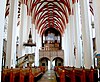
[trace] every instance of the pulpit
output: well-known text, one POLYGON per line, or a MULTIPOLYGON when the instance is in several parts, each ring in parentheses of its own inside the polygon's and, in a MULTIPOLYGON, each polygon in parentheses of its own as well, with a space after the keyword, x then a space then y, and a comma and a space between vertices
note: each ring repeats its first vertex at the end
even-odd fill
MULTIPOLYGON (((31 47, 31 51, 32 51, 32 47, 37 45, 35 44, 37 43, 33 43, 32 39, 31 28, 30 29, 29 38, 27 42, 28 43, 24 43, 23 46, 30 47, 31 47)), ((32 62, 33 64, 34 62, 35 53, 31 54, 33 53, 29 54, 28 54, 29 66, 32 66, 32 62)))

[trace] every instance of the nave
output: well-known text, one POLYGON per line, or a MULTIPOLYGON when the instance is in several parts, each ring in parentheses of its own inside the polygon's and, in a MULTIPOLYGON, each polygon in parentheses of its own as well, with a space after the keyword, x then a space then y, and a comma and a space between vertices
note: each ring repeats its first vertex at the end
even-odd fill
MULTIPOLYGON (((84 67, 89 71, 82 69, 77 70, 72 68, 70 69, 67 68, 66 71, 62 69, 56 70, 58 81, 63 82, 65 78, 66 80, 65 73, 67 77, 68 76, 66 81, 69 82, 68 79, 73 80, 70 82, 74 82, 74 81, 79 82, 74 79, 70 77, 73 76, 74 78, 78 76, 79 79, 83 82, 82 77, 83 71, 85 71, 86 75, 84 73, 84 76, 88 77, 88 79, 93 81, 86 81, 89 82, 95 82, 96 80, 97 79, 93 80, 93 76, 96 76, 91 71, 95 68, 100 69, 100 45, 99 47, 100 41, 100 4, 100 0, 5 0, 1 0, 0 3, 0 35, 0 76, 4 78, 0 78, 0 81, 0 82, 32 82, 37 80, 43 75, 44 78, 45 72, 48 74, 45 69, 44 72, 38 67, 41 66, 47 67, 50 63, 50 68, 54 67, 55 66, 68 66, 72 67, 73 66, 77 68, 84 67), (32 68, 25 68, 27 64, 28 62, 29 64, 32 68), (74 70, 76 75, 72 75, 73 71, 74 70), (64 71, 64 76, 60 76, 64 71), (63 81, 61 78, 59 77, 63 77, 63 81), (92 65, 93 69, 90 68, 92 65), (54 65, 51 64, 54 62, 54 65), (18 67, 20 68, 15 68, 18 67), (89 78, 91 77, 92 79, 89 78)), ((43 79, 41 78, 40 82, 43 79)))

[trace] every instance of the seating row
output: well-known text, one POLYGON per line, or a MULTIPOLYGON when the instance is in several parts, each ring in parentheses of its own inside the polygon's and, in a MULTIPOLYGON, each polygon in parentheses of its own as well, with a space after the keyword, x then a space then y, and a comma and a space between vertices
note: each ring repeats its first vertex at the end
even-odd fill
POLYGON ((92 66, 90 69, 80 68, 71 67, 67 67, 61 66, 63 67, 55 67, 55 69, 54 69, 56 73, 57 78, 57 82, 98 82, 98 74, 97 69, 93 69, 92 66))
POLYGON ((37 78, 41 76, 42 76, 45 71, 45 68, 43 67, 35 67, 33 68, 15 68, 7 69, 3 69, 2 76, 2 82, 36 82, 37 78))

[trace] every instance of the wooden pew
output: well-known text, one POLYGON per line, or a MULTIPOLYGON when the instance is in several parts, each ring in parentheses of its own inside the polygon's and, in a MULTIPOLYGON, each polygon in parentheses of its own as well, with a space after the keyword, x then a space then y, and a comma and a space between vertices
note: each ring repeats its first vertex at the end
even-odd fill
POLYGON ((62 69, 58 67, 54 68, 57 70, 55 70, 56 72, 56 76, 57 82, 65 82, 65 70, 62 69))
POLYGON ((75 76, 76 82, 86 82, 86 77, 85 72, 86 74, 85 69, 82 69, 78 68, 76 69, 75 70, 75 76))
POLYGON ((41 78, 43 74, 43 70, 42 67, 39 67, 35 69, 35 76, 34 74, 35 77, 34 78, 35 82, 36 82, 41 78))
POLYGON ((93 69, 91 66, 91 69, 85 69, 86 75, 86 82, 98 82, 98 73, 96 69, 93 69))
POLYGON ((2 82, 10 82, 10 69, 4 69, 2 75, 2 82))
POLYGON ((34 71, 33 73, 31 68, 23 68, 22 70, 24 77, 24 82, 34 82, 34 71))
POLYGON ((10 74, 10 82, 23 82, 24 80, 24 76, 22 72, 22 69, 21 68, 17 68, 13 69, 11 67, 10 74))
POLYGON ((75 82, 75 71, 73 67, 69 68, 70 67, 66 68, 65 69, 66 82, 75 82))
POLYGON ((85 68, 74 68, 74 67, 55 67, 55 69, 54 70, 56 71, 56 73, 58 73, 56 74, 57 76, 60 79, 60 82, 98 82, 98 75, 97 75, 98 74, 96 69, 91 68, 91 69, 85 69, 85 68), (60 78, 62 74, 62 70, 65 70, 65 77, 63 73, 63 77, 67 78, 65 80, 63 79, 63 81, 62 81, 62 79, 60 78), (57 74, 58 74, 58 75, 57 74))
POLYGON ((44 73, 41 71, 41 68, 12 68, 10 69, 3 69, 2 78, 2 82, 34 82, 34 76, 36 78, 40 76, 40 75, 44 73))
POLYGON ((18 68, 14 69, 13 68, 9 69, 4 69, 3 72, 2 79, 3 77, 2 82, 21 82, 23 79, 23 75, 21 71, 21 69, 16 69, 18 68), (16 78, 17 78, 17 79, 16 80, 16 78))

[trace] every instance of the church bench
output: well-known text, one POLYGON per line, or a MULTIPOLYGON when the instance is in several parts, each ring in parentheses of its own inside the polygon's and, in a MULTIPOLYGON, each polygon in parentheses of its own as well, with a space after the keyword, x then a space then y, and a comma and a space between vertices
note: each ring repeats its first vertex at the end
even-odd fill
POLYGON ((98 82, 98 73, 96 69, 90 68, 92 69, 85 69, 86 75, 86 81, 89 82, 98 82))
POLYGON ((13 68, 9 69, 3 69, 2 78, 2 82, 34 82, 34 76, 36 78, 40 76, 42 73, 43 75, 43 73, 40 68, 13 68))
POLYGON ((75 82, 75 71, 73 67, 68 68, 70 67, 66 68, 65 67, 65 72, 66 82, 75 82))
POLYGON ((55 74, 56 74, 56 78, 57 82, 65 82, 65 70, 64 70, 59 67, 57 67, 55 71, 56 71, 55 74))
MULTIPOLYGON (((55 75, 59 74, 58 75, 57 77, 60 79, 61 79, 60 76, 62 75, 61 71, 62 72, 61 70, 65 70, 65 75, 63 74, 63 77, 65 77, 65 82, 98 82, 98 75, 96 74, 98 74, 96 69, 91 68, 91 69, 77 68, 72 67, 68 67, 62 68, 63 67, 59 68, 61 67, 57 67, 53 70, 55 70, 57 74, 55 75), (58 76, 59 76, 60 77, 58 77, 58 76)), ((59 82, 59 81, 58 80, 58 82, 59 82)), ((64 82, 64 81, 63 80, 63 82, 64 82)))
POLYGON ((16 69, 10 68, 12 69, 4 69, 2 74, 3 80, 2 78, 2 82, 21 82, 22 80, 22 74, 20 69, 16 69))
POLYGON ((75 82, 75 76, 74 72, 73 67, 65 66, 67 67, 61 66, 57 66, 53 69, 56 71, 56 75, 57 81, 58 82, 61 80, 63 81, 61 82, 65 82, 63 80, 65 80, 67 82, 75 82), (62 76, 66 78, 64 78, 62 79, 62 76))
MULTIPOLYGON (((60 82, 78 82, 80 81, 76 81, 76 73, 74 72, 76 72, 79 74, 79 79, 80 77, 80 73, 82 72, 79 72, 79 73, 76 71, 75 71, 73 67, 69 67, 67 68, 68 67, 62 68, 59 68, 59 67, 55 69, 59 69, 55 71, 57 72, 56 73, 60 76, 58 77, 56 77, 60 79, 60 82), (63 69, 64 70, 63 74, 64 73, 63 75, 62 73, 63 69), (63 79, 61 78, 62 76, 63 78, 63 79), (64 78, 65 78, 66 79, 64 79, 64 78)), ((59 82, 58 80, 57 82, 59 82)))
POLYGON ((9 82, 21 82, 22 81, 23 82, 24 78, 24 76, 22 72, 22 69, 20 68, 13 68, 15 69, 11 69, 10 76, 11 81, 9 82))
POLYGON ((86 82, 86 77, 85 72, 86 74, 85 69, 82 69, 78 68, 76 69, 75 70, 75 78, 76 82, 86 82))
MULTIPOLYGON (((92 69, 87 69, 77 68, 71 69, 73 68, 67 68, 67 71, 66 76, 70 77, 70 82, 98 82, 98 75, 96 74, 98 74, 96 69, 90 68, 92 69)), ((65 71, 66 73, 66 70, 65 71)), ((68 82, 69 82, 69 81, 68 80, 68 82)))
POLYGON ((44 72, 43 68, 41 67, 39 67, 35 69, 35 73, 34 78, 35 82, 37 82, 42 76, 44 72))
POLYGON ((77 68, 75 69, 76 77, 76 81, 77 79, 78 74, 79 75, 78 71, 84 72, 81 74, 85 76, 81 76, 80 74, 79 78, 80 76, 82 80, 83 77, 84 81, 83 80, 79 82, 98 82, 98 74, 97 69, 89 68, 91 69, 86 69, 82 68, 84 69, 77 68))
POLYGON ((24 79, 25 81, 23 82, 37 82, 35 81, 39 80, 43 73, 41 70, 41 68, 37 67, 33 67, 35 68, 31 68, 32 69, 30 70, 31 69, 29 68, 24 69, 24 74, 25 78, 24 79), (33 81, 28 81, 31 80, 33 81), (32 71, 30 72, 28 71, 32 71), (30 78, 31 78, 31 79, 30 80, 30 78))
POLYGON ((4 69, 2 72, 2 82, 10 82, 10 69, 4 69))
MULTIPOLYGON (((24 77, 24 82, 34 82, 34 71, 30 68, 23 68, 22 70, 24 77)), ((34 68, 33 67, 33 69, 34 69, 34 68)))

